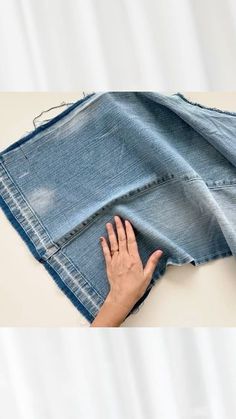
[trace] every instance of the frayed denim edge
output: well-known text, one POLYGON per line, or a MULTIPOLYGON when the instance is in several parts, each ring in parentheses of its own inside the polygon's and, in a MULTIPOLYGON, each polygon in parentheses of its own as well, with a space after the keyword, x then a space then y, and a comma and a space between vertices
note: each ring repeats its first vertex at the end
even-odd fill
POLYGON ((236 117, 236 112, 233 111, 220 109, 216 107, 211 107, 191 100, 186 97, 183 93, 179 92, 176 93, 172 95, 174 96, 174 95, 179 97, 183 100, 190 105, 206 110, 212 111, 220 113, 227 115, 236 117))
POLYGON ((42 263, 45 268, 54 280, 58 286, 63 292, 70 300, 83 316, 90 322, 94 321, 94 317, 89 313, 85 307, 70 290, 66 285, 61 279, 59 275, 46 261, 42 261, 41 257, 37 251, 33 243, 23 229, 15 217, 12 213, 10 209, 1 196, 0 197, 0 206, 9 221, 21 237, 27 246, 34 257, 41 263, 42 263))
POLYGON ((196 259, 194 260, 195 264, 191 262, 194 266, 198 266, 206 263, 212 260, 219 259, 231 256, 235 256, 234 255, 230 249, 229 251, 221 252, 219 252, 205 256, 201 258, 196 259))

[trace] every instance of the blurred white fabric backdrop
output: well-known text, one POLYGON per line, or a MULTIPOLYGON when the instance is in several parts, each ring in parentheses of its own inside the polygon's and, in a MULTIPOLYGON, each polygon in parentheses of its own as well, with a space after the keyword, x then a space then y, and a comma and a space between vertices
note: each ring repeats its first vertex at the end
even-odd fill
POLYGON ((236 90, 236 56, 235 52, 236 36, 236 0, 66 0, 0 0, 0 90, 71 90, 75 89, 96 90, 169 90, 236 90))
POLYGON ((236 340, 236 329, 134 329, 130 330, 124 329, 111 330, 107 329, 92 330, 72 329, 0 329, 0 371, 1 417, 5 419, 127 419, 234 419, 236 415, 236 366, 235 362, 236 340))

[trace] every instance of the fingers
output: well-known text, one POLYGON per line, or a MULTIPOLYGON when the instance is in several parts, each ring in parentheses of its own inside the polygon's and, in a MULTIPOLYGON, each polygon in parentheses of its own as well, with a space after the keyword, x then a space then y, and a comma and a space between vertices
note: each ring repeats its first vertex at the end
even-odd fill
POLYGON ((127 251, 131 254, 137 256, 138 252, 138 248, 133 228, 131 224, 128 220, 125 220, 125 229, 122 222, 120 217, 116 215, 114 218, 115 219, 116 233, 112 223, 106 223, 106 229, 107 229, 110 246, 111 254, 118 249, 120 253, 121 252, 127 251))
POLYGON ((130 255, 136 256, 140 253, 138 253, 138 248, 135 235, 133 228, 131 224, 128 220, 125 220, 126 231, 127 239, 127 245, 128 251, 130 255))
POLYGON ((106 227, 108 234, 109 241, 110 245, 111 253, 119 249, 119 247, 115 231, 114 230, 112 223, 108 223, 107 222, 106 227))
POLYGON ((127 252, 127 242, 125 228, 124 230, 123 224, 119 216, 115 216, 114 219, 115 217, 116 228, 118 237, 119 247, 119 252, 127 252))
POLYGON ((146 279, 150 281, 153 275, 155 269, 159 261, 163 254, 162 250, 158 250, 154 252, 153 252, 149 258, 144 269, 144 275, 146 279))
POLYGON ((108 267, 111 261, 111 256, 109 247, 105 238, 104 237, 100 237, 100 241, 106 264, 107 268, 108 267))

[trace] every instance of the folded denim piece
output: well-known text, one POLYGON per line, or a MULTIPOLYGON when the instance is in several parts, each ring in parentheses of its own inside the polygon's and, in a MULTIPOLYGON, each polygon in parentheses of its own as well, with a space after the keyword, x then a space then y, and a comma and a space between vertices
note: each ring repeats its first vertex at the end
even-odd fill
POLYGON ((236 254, 236 113, 207 107, 190 101, 180 93, 169 95, 153 92, 94 92, 81 99, 53 118, 22 138, 0 153, 1 187, 1 205, 6 215, 25 241, 37 260, 43 264, 59 286, 86 318, 91 322, 98 312, 109 290, 104 259, 99 241, 100 236, 106 234, 105 223, 114 222, 113 217, 117 214, 130 220, 134 228, 141 258, 144 264, 153 251, 159 248, 164 252, 145 295, 136 305, 135 310, 146 297, 158 278, 163 275, 168 265, 181 265, 190 263, 196 266, 210 260, 236 254))

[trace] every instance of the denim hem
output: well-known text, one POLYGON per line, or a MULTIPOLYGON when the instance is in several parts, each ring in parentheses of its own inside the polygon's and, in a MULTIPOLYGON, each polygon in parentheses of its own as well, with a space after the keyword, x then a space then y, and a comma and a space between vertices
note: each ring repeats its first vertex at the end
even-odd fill
POLYGON ((59 287, 86 319, 90 322, 94 319, 101 306, 103 299, 91 286, 82 274, 67 257, 58 246, 54 244, 45 228, 39 221, 36 215, 32 210, 30 206, 5 168, 3 164, 0 164, 1 185, 0 186, 0 206, 7 218, 26 244, 32 254, 38 262, 42 263, 59 287))
POLYGON ((36 250, 40 258, 44 257, 48 257, 51 253, 58 249, 58 247, 51 239, 48 233, 44 227, 39 220, 35 213, 32 209, 19 189, 4 165, 3 162, 0 162, 0 175, 1 183, 0 190, 2 198, 5 202, 14 216, 22 227, 26 234, 33 242, 36 250))
POLYGON ((53 279, 57 285, 61 290, 69 299, 78 310, 86 319, 90 323, 94 320, 95 316, 90 313, 83 304, 79 301, 77 297, 67 286, 55 269, 46 261, 44 263, 45 270, 46 269, 53 279))
POLYGON ((193 259, 195 260, 192 262, 190 262, 196 266, 198 266, 200 265, 208 262, 209 261, 226 257, 230 256, 234 256, 234 253, 233 255, 232 251, 229 250, 224 252, 219 252, 202 257, 203 258, 193 259))

